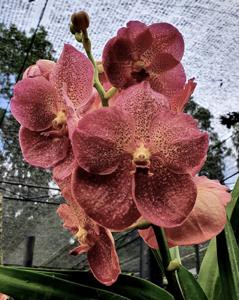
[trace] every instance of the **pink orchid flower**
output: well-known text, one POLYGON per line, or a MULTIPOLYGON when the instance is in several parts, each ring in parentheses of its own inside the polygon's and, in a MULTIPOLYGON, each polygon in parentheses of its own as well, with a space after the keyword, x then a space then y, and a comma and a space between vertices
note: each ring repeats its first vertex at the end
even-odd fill
POLYGON ((66 158, 71 146, 69 138, 78 121, 76 110, 85 105, 90 101, 93 91, 93 68, 91 63, 85 56, 70 45, 65 46, 60 58, 56 64, 41 60, 35 65, 27 69, 24 75, 24 79, 16 84, 14 90, 14 96, 11 101, 11 110, 13 115, 21 125, 20 134, 20 144, 25 160, 32 165, 44 168, 54 167, 58 163, 66 158))
POLYGON ((74 155, 79 167, 74 170, 72 178, 72 190, 75 198, 89 216, 97 222, 110 229, 121 230, 133 224, 141 215, 154 224, 165 227, 174 227, 183 223, 193 208, 196 198, 197 191, 190 172, 201 163, 205 156, 208 148, 208 134, 197 129, 197 122, 190 116, 183 113, 178 113, 170 111, 167 99, 162 95, 152 90, 147 82, 144 82, 126 89, 119 94, 113 107, 103 108, 86 115, 79 121, 78 126, 72 137, 74 155))
MULTIPOLYGON (((189 216, 183 224, 174 228, 166 228, 165 231, 168 242, 170 247, 179 246, 184 246, 198 244, 202 243, 212 238, 222 231, 226 223, 226 212, 225 207, 230 200, 230 193, 227 192, 227 188, 219 183, 217 180, 209 180, 206 176, 194 177, 194 179, 197 189, 197 196, 195 205, 189 216)), ((158 249, 158 244, 155 236, 152 227, 147 228, 149 229, 139 230, 140 235, 151 248, 158 249)))
POLYGON ((64 227, 68 229, 73 234, 80 244, 80 245, 69 252, 73 255, 77 255, 86 252, 90 268, 97 280, 106 285, 111 285, 117 280, 120 270, 119 260, 115 248, 113 236, 109 230, 97 224, 85 214, 84 210, 79 205, 72 196, 70 189, 70 177, 58 183, 61 188, 62 193, 69 204, 61 204, 58 209, 57 212, 64 221, 64 227))
POLYGON ((49 77, 53 70, 55 66, 55 62, 48 60, 41 59, 37 61, 35 65, 29 66, 25 71, 22 78, 24 79, 29 78, 33 78, 39 76, 43 76, 47 79, 49 80, 49 77))
POLYGON ((122 28, 118 31, 117 36, 109 40, 104 49, 103 54, 103 65, 107 76, 112 85, 118 88, 126 88, 134 84, 147 80, 153 89, 167 96, 171 96, 183 88, 186 80, 184 69, 180 61, 183 55, 184 49, 184 43, 183 38, 179 31, 172 25, 165 23, 156 23, 148 26, 138 21, 129 21, 126 28, 122 28))

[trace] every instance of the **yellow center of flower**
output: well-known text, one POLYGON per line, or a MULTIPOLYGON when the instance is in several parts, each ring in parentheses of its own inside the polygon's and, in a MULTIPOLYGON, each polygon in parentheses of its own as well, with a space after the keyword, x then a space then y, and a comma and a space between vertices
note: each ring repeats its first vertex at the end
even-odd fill
POLYGON ((54 129, 59 129, 57 128, 61 127, 66 124, 67 120, 66 113, 63 111, 59 111, 54 119, 53 118, 52 125, 54 129))
POLYGON ((86 242, 87 235, 87 231, 83 228, 79 228, 79 231, 76 233, 75 237, 80 243, 85 244, 86 242))
POLYGON ((135 62, 134 63, 134 68, 137 70, 139 70, 145 67, 145 65, 143 61, 139 60, 135 62))
POLYGON ((149 166, 150 162, 150 159, 151 155, 148 149, 142 144, 137 148, 133 154, 133 161, 135 165, 140 167, 141 166, 149 166))

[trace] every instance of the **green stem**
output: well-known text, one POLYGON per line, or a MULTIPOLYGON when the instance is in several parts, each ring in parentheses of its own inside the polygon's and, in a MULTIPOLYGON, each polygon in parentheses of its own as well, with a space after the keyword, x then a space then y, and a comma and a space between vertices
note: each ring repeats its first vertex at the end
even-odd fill
POLYGON ((163 263, 165 270, 167 270, 167 268, 171 261, 172 260, 171 257, 167 241, 165 235, 164 231, 162 228, 155 226, 157 225, 152 225, 154 232, 155 235, 159 246, 160 247, 160 251, 163 263))
POLYGON ((154 256, 156 261, 157 261, 158 266, 162 274, 166 273, 164 271, 164 267, 163 265, 161 256, 159 250, 154 249, 150 248, 154 256))
POLYGON ((83 46, 85 50, 88 57, 92 63, 94 68, 94 86, 98 92, 100 96, 103 108, 108 106, 108 101, 117 91, 118 90, 114 87, 112 87, 107 93, 104 89, 104 88, 99 79, 99 73, 97 64, 92 54, 91 49, 91 42, 89 38, 88 37, 87 31, 86 31, 82 33, 82 40, 83 46))
POLYGON ((162 263, 164 268, 164 272, 168 282, 168 290, 174 295, 175 299, 180 300, 184 300, 184 299, 180 285, 178 281, 177 276, 176 270, 169 271, 168 268, 172 260, 167 241, 165 234, 163 229, 154 225, 152 225, 159 247, 162 260, 162 263))

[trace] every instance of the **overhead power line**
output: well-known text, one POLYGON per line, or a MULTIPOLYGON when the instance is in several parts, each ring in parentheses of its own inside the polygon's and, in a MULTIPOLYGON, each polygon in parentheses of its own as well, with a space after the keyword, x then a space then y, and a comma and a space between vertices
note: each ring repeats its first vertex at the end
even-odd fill
POLYGON ((3 199, 15 201, 25 202, 38 203, 44 204, 55 205, 59 205, 65 202, 62 201, 57 203, 58 202, 53 202, 45 201, 37 200, 22 198, 11 197, 7 196, 3 196, 3 199))
POLYGON ((0 180, 0 184, 1 183, 12 185, 16 185, 19 186, 19 185, 28 187, 41 189, 52 190, 60 191, 60 189, 58 188, 43 186, 38 185, 30 184, 19 182, 10 181, 4 180, 0 180))
POLYGON ((236 172, 223 179, 223 183, 224 182, 229 179, 233 177, 238 174, 239 174, 239 171, 236 172))

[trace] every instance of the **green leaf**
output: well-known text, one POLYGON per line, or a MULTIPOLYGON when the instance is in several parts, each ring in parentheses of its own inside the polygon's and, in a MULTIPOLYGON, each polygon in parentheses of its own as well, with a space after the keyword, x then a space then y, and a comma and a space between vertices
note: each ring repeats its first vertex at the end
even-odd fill
POLYGON ((198 280, 199 283, 205 293, 210 300, 224 300, 224 299, 222 295, 221 282, 220 280, 218 266, 217 261, 216 244, 216 240, 214 237, 214 239, 210 241, 208 248, 202 262, 200 269, 198 280))
POLYGON ((36 272, 40 272, 53 275, 57 278, 61 278, 68 281, 82 284, 88 286, 90 286, 115 293, 134 300, 174 300, 173 296, 163 289, 156 285, 146 280, 128 275, 121 274, 118 279, 113 285, 108 287, 101 284, 95 279, 91 273, 85 271, 71 270, 60 270, 42 269, 40 270, 36 269, 32 269, 36 272))
POLYGON ((0 292, 4 293, 10 296, 14 297, 15 300, 24 300, 26 299, 35 300, 94 300, 98 299, 105 300, 129 300, 129 298, 124 297, 108 291, 102 289, 90 287, 85 285, 79 284, 55 277, 54 274, 51 275, 33 271, 6 267, 0 267, 0 292))
POLYGON ((194 299, 201 300, 208 300, 204 292, 200 286, 197 281, 194 277, 187 269, 182 266, 181 265, 177 271, 178 278, 183 292, 184 298, 187 300, 196 300, 194 299))
POLYGON ((239 177, 232 192, 232 197, 230 202, 227 208, 227 214, 231 222, 231 224, 237 240, 238 243, 239 241, 239 203, 238 198, 239 200, 239 177))
POLYGON ((231 194, 231 200, 227 207, 227 214, 230 220, 232 221, 231 218, 233 217, 234 211, 234 210, 238 210, 239 209, 235 207, 238 206, 239 206, 238 204, 239 200, 238 202, 239 194, 239 176, 237 180, 237 181, 231 194))
POLYGON ((225 298, 223 299, 238 300, 239 298, 239 251, 235 236, 231 225, 229 221, 228 221, 225 227, 223 232, 220 233, 217 237, 217 252, 219 269, 222 286, 222 290, 225 298))
MULTIPOLYGON (((210 241, 210 242, 207 250, 202 262, 199 274, 198 282, 199 282, 205 293, 210 300, 224 300, 222 292, 222 288, 220 279, 218 266, 217 259, 216 242, 215 238, 210 241)), ((227 214, 232 224, 234 231, 238 228, 238 219, 239 200, 238 202, 239 194, 239 177, 231 194, 232 195, 231 200, 227 208, 227 214)))

